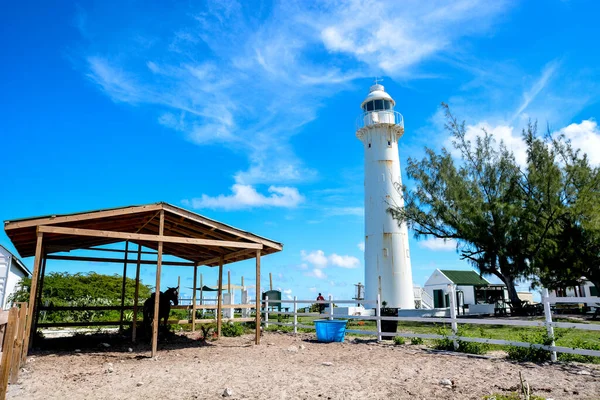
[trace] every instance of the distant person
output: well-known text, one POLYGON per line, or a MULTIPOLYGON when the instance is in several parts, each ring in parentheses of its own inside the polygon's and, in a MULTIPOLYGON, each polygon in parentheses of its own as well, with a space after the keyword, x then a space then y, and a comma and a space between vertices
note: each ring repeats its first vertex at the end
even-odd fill
MULTIPOLYGON (((318 304, 319 309, 319 313, 323 313, 325 308, 325 304, 318 304)), ((325 298, 323 297, 321 293, 319 293, 317 299, 315 300, 320 301, 325 301, 325 298)))

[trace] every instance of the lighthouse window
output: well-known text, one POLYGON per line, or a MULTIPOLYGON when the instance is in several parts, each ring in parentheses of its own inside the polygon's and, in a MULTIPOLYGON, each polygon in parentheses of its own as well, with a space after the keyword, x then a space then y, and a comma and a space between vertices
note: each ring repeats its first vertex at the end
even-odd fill
POLYGON ((384 100, 384 108, 387 110, 391 109, 391 102, 387 100, 384 100))
POLYGON ((374 103, 375 103, 374 106, 375 110, 383 110, 384 108, 383 104, 383 100, 375 100, 374 103))
POLYGON ((368 102, 366 105, 366 111, 373 111, 373 102, 368 102))

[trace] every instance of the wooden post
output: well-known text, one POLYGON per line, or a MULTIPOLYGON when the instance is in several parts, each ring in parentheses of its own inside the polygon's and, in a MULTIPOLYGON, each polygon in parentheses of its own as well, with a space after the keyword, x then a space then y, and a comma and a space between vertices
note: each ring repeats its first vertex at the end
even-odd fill
POLYGON ((261 251, 257 249, 256 256, 256 302, 255 325, 255 343, 256 345, 260 344, 261 320, 261 314, 260 310, 261 306, 260 276, 260 263, 261 251))
POLYGON ((269 273, 270 286, 270 290, 273 290, 273 284, 272 277, 272 273, 269 273))
POLYGON ((229 269, 228 271, 228 294, 232 293, 231 292, 231 274, 229 269))
MULTIPOLYGON (((157 259, 156 280, 155 298, 154 311, 153 326, 152 345, 152 349, 151 356, 155 358, 157 351, 158 332, 159 324, 159 304, 160 290, 161 270, 162 264, 163 242, 159 240, 158 245, 157 259)), ((159 236, 163 236, 164 230, 164 210, 160 210, 159 236)))
POLYGON ((180 298, 181 298, 180 287, 180 276, 178 276, 177 292, 178 292, 180 298))
MULTIPOLYGON (((4 399, 6 398, 9 376, 11 368, 18 368, 18 364, 12 365, 11 367, 11 362, 13 354, 15 341, 15 332, 18 320, 18 309, 12 306, 9 312, 8 322, 5 335, 4 344, 2 351, 2 357, 0 365, 0 399, 4 399)), ((35 291, 32 292, 35 297, 35 291)))
POLYGON ((196 304, 197 294, 196 296, 197 288, 197 274, 198 266, 196 265, 194 266, 193 279, 193 288, 192 309, 192 331, 194 332, 196 328, 196 304))
POLYGON ((222 310, 222 298, 223 266, 223 257, 221 257, 219 261, 219 271, 218 288, 217 311, 217 337, 219 340, 221 336, 221 332, 222 316, 221 314, 222 310))
POLYGON ((269 327, 269 298, 267 295, 265 298, 265 315, 264 319, 265 323, 265 329, 268 329, 269 327))
POLYGON ((137 322, 138 309, 139 297, 139 289, 140 273, 142 248, 141 244, 138 244, 138 250, 136 272, 135 284, 134 297, 134 301, 132 323, 132 342, 134 343, 136 342, 137 322))
POLYGON ((40 269, 39 284, 37 290, 35 311, 36 309, 35 317, 33 323, 33 332, 36 332, 39 319, 40 313, 41 312, 37 311, 41 305, 43 287, 46 267, 47 259, 45 254, 42 259, 42 264, 40 269))
POLYGON ((124 311, 123 309, 125 301, 126 279, 127 269, 128 251, 129 241, 126 241, 125 244, 124 263, 123 268, 122 289, 121 300, 120 321, 119 328, 119 332, 123 332, 123 325, 124 311))
MULTIPOLYGON (((544 308, 546 326, 547 330, 548 337, 552 339, 551 346, 555 346, 554 336, 554 332, 552 324, 552 313, 549 301, 549 294, 548 289, 544 288, 542 295, 542 300, 544 308)), ((551 361, 556 363, 557 359, 557 355, 556 351, 551 351, 551 361)))
POLYGON ((19 371, 21 366, 21 357, 23 349, 23 335, 25 331, 26 318, 27 314, 27 302, 19 302, 19 307, 17 329, 14 350, 11 363, 11 372, 9 382, 12 384, 17 383, 19 371))
POLYGON ((42 249, 43 233, 37 231, 37 238, 34 265, 34 269, 32 275, 29 301, 27 325, 25 335, 23 355, 23 361, 26 357, 27 351, 32 345, 32 340, 30 343, 31 332, 33 325, 33 321, 35 314, 35 299, 36 293, 42 255, 42 249))
POLYGON ((294 318, 293 325, 293 330, 294 334, 297 334, 297 322, 298 324, 297 315, 297 296, 294 296, 293 300, 294 300, 293 306, 294 318))
MULTIPOLYGON (((203 303, 203 274, 200 274, 200 304, 202 307, 203 303)), ((202 309, 202 313, 201 311, 202 316, 204 316, 204 309, 202 309)))

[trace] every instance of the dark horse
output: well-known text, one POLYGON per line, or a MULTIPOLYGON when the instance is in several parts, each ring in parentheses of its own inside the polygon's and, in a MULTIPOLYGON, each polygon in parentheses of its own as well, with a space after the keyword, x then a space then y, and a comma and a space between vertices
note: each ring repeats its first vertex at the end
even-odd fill
MULTIPOLYGON (((160 292, 159 301, 159 309, 158 318, 160 327, 160 321, 162 318, 165 332, 167 329, 167 323, 170 312, 171 302, 176 306, 178 305, 178 287, 169 288, 164 292, 160 292)), ((150 297, 144 302, 143 311, 145 332, 150 332, 154 318, 155 293, 152 293, 150 297)))

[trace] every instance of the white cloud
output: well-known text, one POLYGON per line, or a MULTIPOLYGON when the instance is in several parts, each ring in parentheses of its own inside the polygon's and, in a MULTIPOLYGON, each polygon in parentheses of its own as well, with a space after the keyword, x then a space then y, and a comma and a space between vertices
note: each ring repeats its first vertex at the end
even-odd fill
POLYGON ((318 268, 314 268, 313 270, 304 274, 305 276, 318 278, 319 279, 326 279, 327 277, 327 276, 322 270, 318 268))
POLYGON ((434 251, 451 251, 456 249, 456 242, 453 240, 446 240, 435 238, 432 238, 418 242, 419 246, 426 249, 434 251))
POLYGON ((317 288, 315 287, 310 287, 308 290, 313 293, 316 293, 317 292, 317 288))
POLYGON ((203 194, 201 198, 196 198, 183 202, 196 209, 204 208, 230 210, 234 210, 261 207, 273 207, 294 208, 304 201, 304 196, 301 195, 296 188, 271 186, 268 188, 269 196, 259 193, 254 187, 249 185, 235 184, 231 187, 232 194, 213 197, 203 194))
POLYGON ((538 95, 547 85, 555 73, 559 65, 559 63, 555 60, 546 65, 542 72, 542 74, 539 79, 535 82, 531 88, 523 94, 523 101, 519 107, 516 111, 512 118, 513 121, 519 117, 527 108, 531 103, 538 95))
POLYGON ((302 260, 314 265, 322 268, 327 266, 328 262, 327 258, 322 250, 318 250, 308 253, 302 249, 301 254, 302 260))
POLYGON ((285 289, 283 292, 284 294, 289 295, 292 293, 292 289, 285 289))
POLYGON ((335 253, 328 256, 325 255, 324 251, 320 250, 313 251, 309 253, 302 249, 301 254, 302 260, 307 262, 321 269, 326 267, 330 265, 339 267, 344 268, 357 268, 360 264, 360 260, 355 257, 347 255, 339 255, 335 253))
POLYGON ((329 208, 325 209, 325 213, 330 216, 343 216, 347 215, 360 216, 364 216, 364 208, 362 207, 331 207, 333 208, 329 208))
MULTIPOLYGON (((474 143, 478 136, 482 136, 484 130, 494 137, 498 144, 502 141, 506 147, 514 153, 517 163, 522 166, 526 165, 527 161, 526 145, 521 137, 521 132, 513 126, 505 125, 499 125, 493 126, 485 121, 479 123, 476 125, 467 125, 465 138, 473 143, 474 143)), ((459 156, 459 152, 455 149, 453 149, 453 153, 455 156, 459 156)))
POLYGON ((365 250, 365 242, 361 242, 357 244, 357 246, 359 249, 360 250, 364 252, 365 250))
POLYGON ((573 123, 561 129, 556 133, 560 134, 564 134, 566 138, 570 140, 573 146, 578 149, 587 154, 591 164, 600 165, 600 130, 595 120, 583 120, 580 124, 573 123))
MULTIPOLYGON (((81 10, 77 25, 87 46, 84 55, 86 74, 105 93, 115 101, 138 105, 147 104, 155 106, 159 123, 182 134, 189 140, 199 145, 220 144, 247 156, 248 165, 234 174, 235 183, 244 185, 271 184, 281 185, 316 179, 318 172, 305 165, 294 152, 290 140, 306 124, 315 118, 323 100, 349 88, 354 79, 384 73, 393 76, 414 77, 418 75, 412 71, 419 63, 440 53, 452 54, 454 45, 459 39, 485 32, 508 3, 501 1, 470 0, 426 2, 376 2, 355 0, 347 2, 281 2, 262 12, 267 19, 257 18, 257 9, 242 2, 211 2, 196 9, 184 6, 170 10, 168 21, 158 26, 149 25, 139 9, 122 19, 128 23, 111 25, 111 35, 105 35, 93 29, 106 24, 97 17, 108 13, 94 9, 95 15, 81 10)), ((363 215, 358 209, 349 210, 350 215, 363 215)))
POLYGON ((329 255, 329 260, 332 265, 344 268, 355 268, 359 266, 360 262, 358 258, 351 256, 345 255, 341 256, 334 253, 330 257, 329 255))

